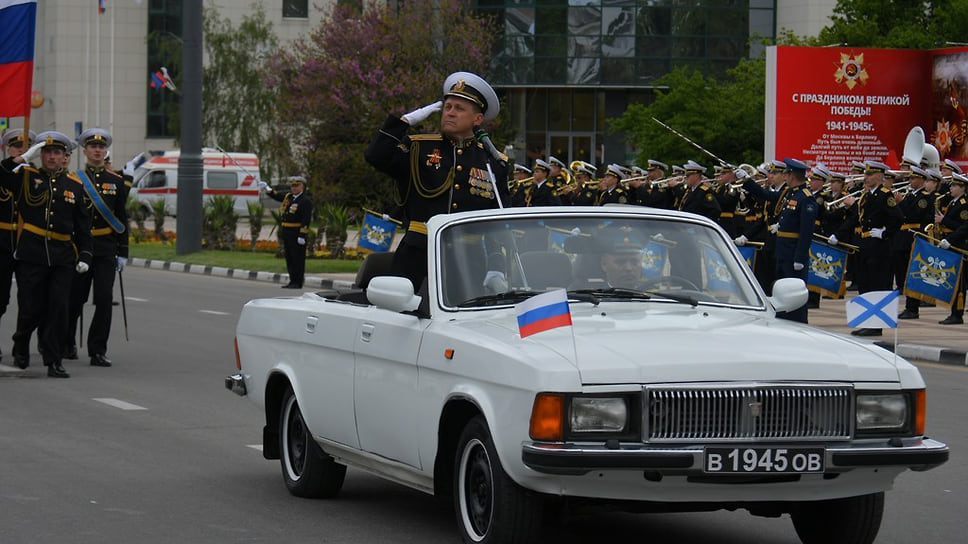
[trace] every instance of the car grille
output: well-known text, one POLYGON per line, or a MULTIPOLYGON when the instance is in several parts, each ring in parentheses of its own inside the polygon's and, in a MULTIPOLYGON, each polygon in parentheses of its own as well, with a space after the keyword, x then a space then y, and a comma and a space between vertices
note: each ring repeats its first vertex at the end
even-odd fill
POLYGON ((651 442, 707 441, 829 440, 848 439, 852 436, 853 410, 853 387, 836 384, 812 385, 755 385, 741 386, 730 385, 645 387, 644 440, 651 442))

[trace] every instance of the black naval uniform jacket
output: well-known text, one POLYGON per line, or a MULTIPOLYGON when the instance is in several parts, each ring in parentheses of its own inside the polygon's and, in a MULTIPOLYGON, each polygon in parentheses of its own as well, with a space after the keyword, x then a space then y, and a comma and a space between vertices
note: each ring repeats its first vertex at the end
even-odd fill
MULTIPOLYGON (((903 215, 890 190, 881 186, 872 190, 865 190, 855 204, 857 212, 849 215, 841 231, 853 231, 861 253, 868 256, 889 256, 891 251, 891 240, 896 234, 903 222, 903 215), (876 238, 871 235, 872 228, 886 228, 881 239, 876 238)), ((837 238, 842 239, 839 232, 837 238)))
POLYGON ((968 196, 962 195, 961 197, 951 200, 944 211, 943 219, 940 224, 940 229, 941 237, 948 240, 951 245, 960 249, 968 249, 968 196))
POLYGON ((677 208, 681 211, 693 213, 704 216, 714 221, 718 221, 721 211, 720 205, 711 187, 707 183, 702 183, 691 189, 686 188, 677 208))
POLYGON ((595 203, 598 205, 603 205, 613 203, 628 204, 630 199, 626 189, 620 186, 616 186, 611 190, 602 190, 600 191, 595 203))
MULTIPOLYGON (((16 229, 17 219, 16 200, 15 193, 7 188, 4 183, 4 186, 0 186, 0 255, 8 256, 12 256, 16 240, 16 229)), ((22 176, 22 174, 9 174, 9 175, 22 176)), ((8 175, 6 172, 2 175, 8 175)))
POLYGON ((273 199, 282 203, 280 207, 281 219, 281 233, 286 236, 286 241, 294 240, 300 236, 304 236, 308 234, 313 212, 313 205, 304 188, 303 192, 294 197, 292 193, 288 192, 283 195, 275 191, 266 193, 273 199))
POLYGON ((556 193, 556 189, 550 180, 546 180, 545 182, 539 185, 535 184, 530 188, 529 192, 526 196, 526 205, 531 207, 536 206, 558 206, 562 205, 562 201, 556 193))
POLYGON ((87 166, 85 173, 89 178, 106 206, 125 227, 122 233, 117 233, 110 225, 85 194, 85 200, 90 210, 91 218, 91 233, 93 237, 93 255, 97 257, 128 257, 129 236, 127 211, 125 206, 128 192, 123 176, 112 170, 87 166))
POLYGON ((0 164, 3 174, 0 178, 0 185, 15 195, 17 208, 20 218, 16 250, 16 260, 49 266, 73 266, 79 261, 90 264, 92 257, 91 215, 85 203, 85 190, 80 180, 65 170, 51 172, 25 165, 29 178, 24 186, 22 172, 12 172, 17 165, 12 158, 6 158, 0 164))
POLYGON ((898 204, 904 218, 898 234, 893 238, 893 252, 906 254, 910 252, 914 239, 914 232, 924 233, 927 226, 933 224, 935 211, 934 204, 934 194, 922 189, 910 190, 898 204))
POLYGON ((489 162, 504 207, 511 206, 507 183, 507 161, 497 161, 489 155, 483 144, 474 139, 457 141, 439 134, 406 135, 410 125, 397 117, 390 115, 376 134, 364 154, 366 161, 380 171, 392 177, 396 181, 409 223, 401 243, 426 248, 426 223, 432 216, 443 213, 495 208, 499 207, 494 195, 495 189, 489 179, 487 168, 489 162))

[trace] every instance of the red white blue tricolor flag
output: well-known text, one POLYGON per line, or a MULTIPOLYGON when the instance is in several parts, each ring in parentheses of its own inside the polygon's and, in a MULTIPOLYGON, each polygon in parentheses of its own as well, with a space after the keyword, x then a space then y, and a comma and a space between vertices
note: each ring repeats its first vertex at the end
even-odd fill
POLYGON ((861 294, 847 301, 846 308, 848 326, 855 328, 896 328, 898 324, 898 301, 900 293, 896 291, 874 291, 861 294))
POLYGON ((37 0, 0 0, 0 116, 18 117, 28 115, 30 110, 30 98, 32 86, 35 28, 37 0))
POLYGON ((98 13, 101 14, 105 12, 106 10, 106 0, 98 0, 98 13))
POLYGON ((520 303, 515 306, 520 335, 523 338, 533 334, 559 327, 572 326, 572 321, 566 291, 562 289, 556 289, 532 297, 520 303))

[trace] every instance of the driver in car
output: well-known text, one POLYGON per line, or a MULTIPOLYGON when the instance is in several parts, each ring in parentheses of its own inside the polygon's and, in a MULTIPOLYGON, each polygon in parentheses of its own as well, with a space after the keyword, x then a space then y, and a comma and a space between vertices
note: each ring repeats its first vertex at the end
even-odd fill
POLYGON ((640 288, 643 280, 643 252, 645 243, 640 236, 628 227, 606 229, 601 233, 600 240, 601 255, 600 262, 608 287, 640 288))

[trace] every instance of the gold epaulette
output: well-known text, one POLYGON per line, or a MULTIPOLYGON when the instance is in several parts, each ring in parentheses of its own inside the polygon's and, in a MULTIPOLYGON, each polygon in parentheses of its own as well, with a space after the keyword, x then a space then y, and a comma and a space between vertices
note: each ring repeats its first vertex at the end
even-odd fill
POLYGON ((40 173, 40 170, 32 166, 31 164, 27 163, 23 163, 22 170, 23 170, 31 174, 35 174, 40 173))
POLYGON ((888 189, 882 185, 880 186, 879 187, 879 191, 882 192, 891 193, 891 190, 888 189))
POLYGON ((77 176, 75 172, 71 171, 67 173, 67 177, 72 180, 78 184, 83 185, 83 183, 81 179, 77 176))
POLYGON ((415 134, 410 136, 410 141, 442 141, 443 137, 441 134, 415 134))

